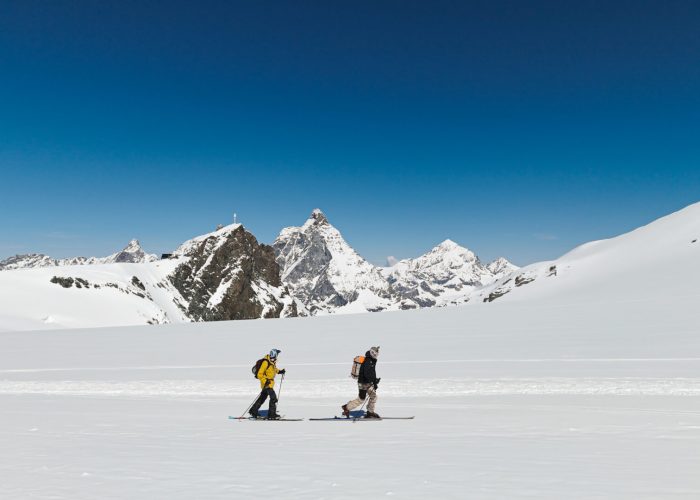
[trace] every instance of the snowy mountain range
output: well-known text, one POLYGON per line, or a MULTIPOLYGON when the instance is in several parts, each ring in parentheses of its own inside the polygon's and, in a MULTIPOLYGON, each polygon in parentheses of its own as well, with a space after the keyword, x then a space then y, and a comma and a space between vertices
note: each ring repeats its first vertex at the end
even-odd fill
POLYGON ((8 293, 8 300, 0 303, 0 317, 11 317, 10 323, 23 328, 25 323, 42 326, 82 326, 243 319, 409 309, 467 303, 476 289, 492 282, 516 268, 503 258, 485 266, 471 251, 447 240, 423 256, 398 262, 395 266, 383 268, 370 264, 354 250, 320 210, 316 209, 302 226, 284 228, 271 246, 261 244, 238 223, 186 241, 166 260, 158 261, 155 255, 145 253, 135 239, 123 250, 104 258, 53 259, 47 256, 35 254, 11 257, 0 264, 0 297, 8 293), (17 308, 3 312, 2 305, 16 303, 24 293, 26 297, 17 308))
POLYGON ((31 268, 99 264, 122 263, 135 263, 152 262, 159 259, 155 254, 148 254, 142 249, 138 240, 132 239, 122 250, 106 257, 78 257, 59 259, 55 259, 43 254, 30 254, 16 255, 0 261, 0 271, 18 269, 27 269, 31 268))
POLYGON ((649 300, 655 293, 672 294, 686 281, 700 279, 700 202, 627 234, 582 245, 558 259, 518 268, 501 258, 484 265, 473 252, 448 239, 418 258, 401 260, 391 267, 376 267, 361 257, 347 242, 321 211, 316 209, 302 226, 284 228, 271 246, 261 244, 238 223, 184 242, 169 259, 154 260, 134 241, 124 250, 101 260, 70 262, 40 257, 3 263, 16 266, 0 273, 0 329, 28 329, 243 319, 409 309, 464 304, 476 305, 505 301, 534 301, 551 304, 566 296, 578 300, 649 300))

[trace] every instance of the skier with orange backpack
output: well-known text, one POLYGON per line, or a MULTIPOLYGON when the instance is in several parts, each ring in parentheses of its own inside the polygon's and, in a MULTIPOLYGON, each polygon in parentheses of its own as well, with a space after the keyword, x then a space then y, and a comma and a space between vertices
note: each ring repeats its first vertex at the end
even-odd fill
POLYGON ((360 356, 355 358, 351 375, 352 377, 357 379, 359 392, 358 398, 350 401, 341 407, 344 417, 350 417, 350 411, 362 405, 367 397, 369 396, 367 411, 363 418, 382 418, 374 411, 377 399, 377 395, 376 391, 380 380, 376 375, 376 365, 380 347, 378 346, 372 346, 366 353, 364 357, 360 356))

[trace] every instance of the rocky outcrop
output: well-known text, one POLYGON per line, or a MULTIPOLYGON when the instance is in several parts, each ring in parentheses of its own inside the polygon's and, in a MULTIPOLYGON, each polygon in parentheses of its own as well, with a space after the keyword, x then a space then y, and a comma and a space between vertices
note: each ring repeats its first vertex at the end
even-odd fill
POLYGON ((188 317, 195 321, 209 321, 266 318, 297 315, 296 304, 280 280, 280 272, 272 247, 258 243, 255 237, 238 223, 186 242, 173 255, 183 260, 168 278, 186 303, 181 305, 188 317))

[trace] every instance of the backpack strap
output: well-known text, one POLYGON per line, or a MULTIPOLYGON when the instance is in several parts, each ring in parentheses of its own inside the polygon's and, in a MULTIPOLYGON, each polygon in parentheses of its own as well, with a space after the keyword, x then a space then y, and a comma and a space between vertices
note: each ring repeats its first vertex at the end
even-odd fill
POLYGON ((257 378, 260 379, 260 375, 261 371, 263 374, 267 369, 266 367, 263 371, 263 364, 267 362, 269 367, 269 362, 267 359, 263 358, 260 364, 260 367, 256 375, 257 378))

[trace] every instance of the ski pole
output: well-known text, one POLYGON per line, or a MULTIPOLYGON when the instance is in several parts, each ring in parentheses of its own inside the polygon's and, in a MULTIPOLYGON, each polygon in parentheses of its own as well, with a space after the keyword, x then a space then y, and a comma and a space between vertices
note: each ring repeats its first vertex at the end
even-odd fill
POLYGON ((362 411, 365 405, 369 399, 369 396, 366 396, 366 397, 358 411, 362 411))
POLYGON ((285 375, 283 372, 281 379, 279 389, 278 397, 277 398, 279 403, 280 397, 281 399, 281 394, 282 384, 284 380, 285 376, 285 375))
POLYGON ((262 394, 262 390, 255 398, 239 418, 239 419, 243 419, 244 418, 246 414, 257 400, 260 396, 262 394))

